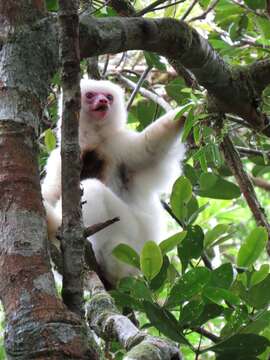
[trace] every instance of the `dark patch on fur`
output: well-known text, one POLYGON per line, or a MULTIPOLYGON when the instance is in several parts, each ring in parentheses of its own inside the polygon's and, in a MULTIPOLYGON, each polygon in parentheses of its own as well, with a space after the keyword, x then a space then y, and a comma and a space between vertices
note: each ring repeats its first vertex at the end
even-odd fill
POLYGON ((94 178, 98 179, 102 181, 104 177, 105 169, 105 161, 100 155, 97 151, 93 150, 91 151, 87 151, 82 154, 82 161, 81 180, 83 180, 89 178, 94 178))
POLYGON ((122 185, 125 190, 128 190, 131 182, 131 173, 126 165, 127 164, 121 163, 118 168, 118 174, 122 185))

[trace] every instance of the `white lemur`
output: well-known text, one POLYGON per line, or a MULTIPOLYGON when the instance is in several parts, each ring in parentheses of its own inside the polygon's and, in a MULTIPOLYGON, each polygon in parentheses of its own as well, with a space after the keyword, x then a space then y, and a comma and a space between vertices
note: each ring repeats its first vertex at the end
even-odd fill
MULTIPOLYGON (((179 110, 174 110, 161 117, 150 125, 141 133, 129 130, 125 126, 127 115, 124 102, 124 94, 120 87, 108 81, 99 81, 82 79, 81 84, 81 109, 79 121, 79 141, 81 152, 82 164, 81 177, 83 189, 82 210, 84 226, 89 226, 119 216, 120 221, 101 231, 90 238, 97 260, 107 280, 113 284, 119 279, 125 276, 136 273, 135 269, 117 260, 111 253, 114 247, 121 243, 126 243, 133 247, 139 253, 147 240, 161 241, 163 234, 162 207, 159 200, 159 195, 167 189, 180 174, 180 161, 184 158, 185 147, 180 142, 180 132, 183 126, 183 119, 174 119, 179 110)), ((42 191, 47 214, 49 237, 53 237, 61 222, 61 170, 60 147, 50 153, 46 167, 47 173, 42 186, 42 191)))

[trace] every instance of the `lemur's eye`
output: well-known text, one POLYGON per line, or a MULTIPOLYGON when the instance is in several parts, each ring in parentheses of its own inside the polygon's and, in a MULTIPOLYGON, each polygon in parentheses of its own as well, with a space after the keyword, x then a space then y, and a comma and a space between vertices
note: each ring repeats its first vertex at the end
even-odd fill
POLYGON ((109 101, 112 101, 113 100, 113 96, 111 94, 107 94, 106 96, 109 101))
POLYGON ((92 92, 88 92, 85 94, 86 98, 90 99, 94 97, 94 93, 92 92))

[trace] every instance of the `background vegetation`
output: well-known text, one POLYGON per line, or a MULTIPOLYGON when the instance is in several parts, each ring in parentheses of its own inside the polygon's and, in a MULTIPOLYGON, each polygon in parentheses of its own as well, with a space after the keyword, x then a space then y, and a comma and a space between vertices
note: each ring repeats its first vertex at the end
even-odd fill
MULTIPOLYGON (((182 140, 187 142, 187 157, 183 167, 183 174, 175 183, 171 193, 163 196, 164 214, 168 220, 168 232, 170 236, 158 245, 149 240, 140 255, 127 246, 119 245, 113 253, 120 259, 140 269, 140 278, 124 278, 111 293, 118 307, 123 308, 128 304, 135 312, 141 328, 154 335, 164 336, 179 344, 184 359, 251 360, 268 360, 270 352, 270 280, 269 257, 267 253, 268 230, 255 221, 252 210, 248 204, 249 194, 243 194, 243 187, 234 175, 224 147, 224 142, 228 135, 241 160, 236 167, 249 176, 255 188, 260 210, 269 219, 270 205, 270 147, 269 138, 238 116, 217 112, 213 100, 188 69, 183 68, 182 77, 178 75, 165 58, 151 52, 131 51, 120 54, 101 56, 97 59, 82 60, 81 73, 92 77, 109 79, 125 87, 129 111, 128 126, 140 131, 171 107, 181 106, 181 111, 186 117, 182 140)), ((231 66, 247 66, 255 61, 268 59, 270 50, 270 3, 266 0, 162 0, 154 1, 136 0, 129 3, 124 1, 137 15, 149 18, 168 17, 186 21, 208 40, 215 51, 231 66)), ((60 87, 60 77, 57 73, 53 79, 47 105, 44 111, 40 141, 40 171, 42 176, 46 158, 56 145, 54 131, 57 118, 57 98, 60 87)), ((91 1, 91 14, 98 18, 120 16, 115 2, 91 1)), ((256 106, 260 112, 270 116, 270 87, 266 87, 256 106)), ((106 346, 107 358, 121 360, 125 352, 115 341, 106 346)), ((54 14, 58 11, 57 0, 47 0, 47 9, 54 14)), ((81 1, 81 12, 89 8, 89 1, 81 1)), ((0 359, 6 358, 2 349, 0 359)), ((216 82, 214 77, 208 81, 216 82)), ((248 186, 246 192, 251 193, 248 186)))
MULTIPOLYGON (((119 82, 126 88, 128 102, 132 91, 132 86, 143 80, 142 86, 137 86, 134 100, 130 104, 129 125, 140 131, 165 111, 160 104, 162 98, 170 107, 181 106, 187 118, 182 140, 188 141, 189 149, 183 169, 184 174, 176 181, 169 199, 163 199, 169 206, 168 222, 172 235, 158 246, 149 242, 140 254, 135 255, 129 247, 119 246, 114 254, 122 260, 141 269, 141 278, 124 278, 112 293, 118 307, 129 305, 140 314, 140 325, 151 333, 164 335, 180 344, 185 359, 230 359, 269 359, 270 321, 270 280, 268 256, 266 252, 267 234, 265 229, 257 227, 252 215, 219 148, 225 133, 229 133, 240 154, 246 172, 252 177, 260 203, 269 216, 270 167, 269 160, 270 143, 266 137, 247 127, 240 118, 230 115, 223 117, 224 127, 221 133, 214 127, 210 116, 204 111, 206 102, 205 90, 194 81, 192 84, 176 74, 163 57, 147 52, 128 52, 120 55, 99 58, 100 77, 119 82), (145 89, 158 96, 156 101, 151 100, 145 89)), ((213 48, 231 65, 247 65, 258 59, 268 58, 270 49, 270 24, 266 0, 225 0, 215 1, 204 0, 200 1, 161 1, 157 4, 144 1, 136 1, 132 4, 137 11, 146 11, 147 17, 172 17, 187 21, 208 39, 213 48)), ((103 17, 117 15, 116 10, 100 1, 93 1, 93 16, 103 17)), ((51 130, 45 130, 43 151, 46 155, 56 144, 51 130)), ((270 113, 270 88, 265 90, 261 106, 266 113, 270 113)), ((56 115, 55 99, 53 96, 46 117, 55 123, 56 115)), ((122 350, 112 343, 113 358, 122 359, 122 350)), ((92 75, 87 62, 82 62, 82 72, 92 75)), ((56 10, 57 6, 53 0, 47 3, 51 10, 56 10)))

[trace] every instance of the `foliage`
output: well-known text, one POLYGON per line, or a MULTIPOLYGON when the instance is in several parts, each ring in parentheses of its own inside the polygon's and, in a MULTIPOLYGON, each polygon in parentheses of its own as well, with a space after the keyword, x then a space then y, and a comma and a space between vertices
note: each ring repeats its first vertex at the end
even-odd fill
MULTIPOLYGON (((270 273, 265 251, 267 236, 265 229, 256 225, 238 186, 220 151, 220 143, 228 132, 241 155, 245 170, 251 175, 270 180, 269 141, 262 135, 244 126, 237 117, 230 115, 225 116, 223 130, 219 133, 215 127, 215 114, 206 114, 205 91, 200 87, 189 88, 181 77, 174 74, 166 61, 157 54, 145 53, 127 55, 124 62, 118 56, 111 58, 105 77, 115 80, 120 73, 136 84, 146 66, 152 68, 152 76, 143 82, 143 87, 157 93, 173 106, 181 106, 180 114, 185 114, 186 118, 182 139, 186 141, 192 140, 186 161, 183 167, 183 176, 176 180, 167 203, 175 220, 169 219, 170 236, 158 245, 148 241, 140 254, 123 243, 114 249, 114 255, 119 259, 140 270, 139 278, 124 278, 112 293, 117 305, 124 308, 128 305, 132 309, 139 312, 140 325, 153 334, 161 334, 180 344, 185 359, 195 359, 198 353, 201 359, 267 360, 270 352, 270 273), (246 152, 241 152, 243 148, 257 150, 256 155, 246 152)), ((208 0, 191 1, 185 0, 179 2, 165 1, 159 10, 149 12, 144 16, 153 17, 170 16, 180 20, 193 3, 191 11, 185 19, 208 39, 213 48, 231 65, 248 65, 259 59, 267 59, 270 49, 270 23, 265 0, 221 0, 217 2, 208 0), (216 2, 212 11, 206 12, 216 2)), ((141 131, 164 111, 159 104, 137 93, 129 114, 129 126, 141 131)), ((55 138, 51 129, 47 129, 41 138, 41 169, 47 155, 55 146, 55 138)), ((113 9, 96 1, 92 1, 93 15, 99 17, 113 16, 117 15, 113 9)), ((47 119, 51 120, 54 127, 57 112, 55 96, 48 99, 47 119)), ((256 189, 261 205, 269 215, 269 196, 263 189, 256 189)), ((266 88, 260 108, 270 114, 270 88, 266 88)), ((123 351, 114 343, 110 349, 115 359, 121 359, 123 351)), ((138 12, 151 3, 150 1, 136 1, 134 5, 138 12)), ((57 1, 47 0, 48 11, 57 11, 57 1)), ((100 62, 106 71, 106 59, 101 56, 100 62)), ((53 92, 57 92, 58 83, 54 80, 53 92)), ((86 64, 82 63, 82 72, 88 71, 86 64)), ((127 89, 128 96, 132 90, 127 89)))

